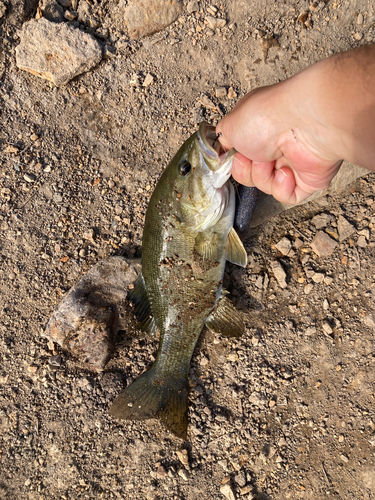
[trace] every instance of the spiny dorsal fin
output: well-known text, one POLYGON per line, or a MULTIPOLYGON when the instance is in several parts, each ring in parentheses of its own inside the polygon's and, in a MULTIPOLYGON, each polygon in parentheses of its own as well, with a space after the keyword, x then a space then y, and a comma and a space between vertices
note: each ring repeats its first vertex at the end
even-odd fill
POLYGON ((134 304, 133 312, 135 316, 140 323, 141 330, 152 335, 156 334, 158 329, 156 325, 154 317, 150 306, 142 273, 138 277, 134 285, 134 289, 130 291, 128 297, 130 301, 134 304))
POLYGON ((239 265, 246 268, 247 262, 247 256, 246 251, 236 231, 232 228, 228 235, 226 246, 226 259, 232 263, 239 265))
MULTIPOLYGON (((237 312, 232 303, 228 298, 222 295, 219 300, 214 310, 208 318, 205 323, 208 328, 225 336, 234 337, 242 335, 245 327, 243 320, 239 313, 237 312)), ((224 289, 222 293, 226 292, 224 289)))

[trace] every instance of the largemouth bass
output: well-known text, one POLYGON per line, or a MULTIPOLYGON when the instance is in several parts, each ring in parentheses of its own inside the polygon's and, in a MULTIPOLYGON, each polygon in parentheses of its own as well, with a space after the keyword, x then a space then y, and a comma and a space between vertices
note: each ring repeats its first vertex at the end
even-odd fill
POLYGON ((226 260, 244 266, 248 263, 246 252, 233 227, 235 211, 235 194, 233 186, 229 180, 234 151, 222 152, 213 127, 203 121, 196 132, 185 142, 163 173, 151 197, 146 215, 142 245, 142 270, 129 297, 135 306, 134 310, 142 329, 150 333, 160 332, 160 343, 154 364, 118 396, 110 410, 110 414, 117 418, 135 420, 159 418, 169 430, 185 440, 187 435, 188 377, 190 361, 197 341, 204 326, 228 336, 237 336, 243 332, 244 326, 241 316, 237 313, 222 287, 222 282, 226 260))

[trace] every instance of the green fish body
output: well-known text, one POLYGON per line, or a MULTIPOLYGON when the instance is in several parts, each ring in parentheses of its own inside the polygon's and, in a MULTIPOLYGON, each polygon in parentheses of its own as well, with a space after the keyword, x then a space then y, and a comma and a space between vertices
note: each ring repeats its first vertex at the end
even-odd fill
POLYGON ((233 228, 235 208, 235 195, 233 187, 229 180, 234 151, 220 154, 220 146, 216 144, 214 127, 202 122, 198 131, 185 142, 163 173, 151 197, 146 215, 142 246, 142 271, 130 296, 135 306, 134 311, 143 329, 151 333, 160 332, 160 342, 156 360, 152 366, 119 395, 109 413, 116 418, 136 420, 158 418, 177 436, 187 439, 188 376, 190 361, 197 341, 204 325, 226 335, 240 335, 244 328, 243 321, 225 295, 222 284, 226 260, 246 266, 247 256, 240 240, 233 228))

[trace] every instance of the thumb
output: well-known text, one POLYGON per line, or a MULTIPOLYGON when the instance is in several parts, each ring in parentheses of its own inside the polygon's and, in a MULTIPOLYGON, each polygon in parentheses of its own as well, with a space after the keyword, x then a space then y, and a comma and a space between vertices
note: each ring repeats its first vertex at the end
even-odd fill
POLYGON ((216 129, 216 133, 217 135, 222 148, 226 151, 228 151, 234 147, 230 140, 223 134, 221 121, 220 121, 217 126, 216 129))

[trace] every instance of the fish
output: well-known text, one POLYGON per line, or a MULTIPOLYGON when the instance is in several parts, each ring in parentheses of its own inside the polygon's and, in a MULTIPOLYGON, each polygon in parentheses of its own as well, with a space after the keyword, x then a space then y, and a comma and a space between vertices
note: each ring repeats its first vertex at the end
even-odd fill
POLYGON ((160 340, 155 361, 143 374, 118 395, 109 411, 110 415, 118 419, 139 420, 158 418, 166 428, 180 438, 186 440, 188 427, 188 377, 190 362, 195 346, 204 326, 216 332, 229 336, 240 336, 244 330, 243 319, 227 296, 228 292, 223 287, 223 278, 226 260, 246 268, 247 255, 242 243, 233 227, 235 212, 235 191, 230 179, 234 151, 222 151, 213 126, 203 121, 197 130, 182 146, 162 174, 150 199, 146 213, 142 243, 142 270, 129 296, 141 329, 151 335, 160 332, 160 340))

